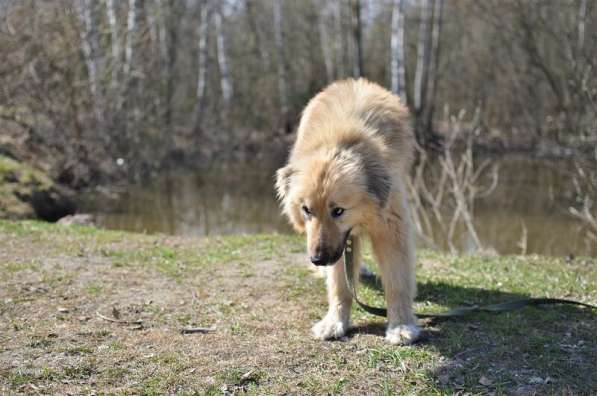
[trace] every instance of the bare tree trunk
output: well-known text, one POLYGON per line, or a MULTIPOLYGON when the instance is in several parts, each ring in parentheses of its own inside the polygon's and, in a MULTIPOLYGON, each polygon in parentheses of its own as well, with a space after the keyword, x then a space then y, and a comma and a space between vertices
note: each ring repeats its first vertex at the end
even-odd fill
POLYGON ((170 11, 169 8, 170 4, 163 4, 169 0, 155 0, 157 9, 155 18, 151 18, 150 27, 150 34, 157 45, 155 49, 157 54, 159 54, 160 66, 160 71, 162 74, 162 78, 164 78, 166 68, 164 66, 167 61, 168 53, 168 16, 170 11))
POLYGON ((162 56, 164 64, 163 69, 163 81, 165 84, 165 98, 164 123, 166 128, 170 128, 172 123, 172 100, 174 93, 175 74, 175 69, 177 57, 178 31, 178 13, 176 7, 182 6, 179 2, 172 0, 167 0, 167 10, 162 9, 163 26, 162 29, 163 34, 162 43, 162 56))
POLYGON ((262 32, 259 25, 256 21, 257 17, 255 9, 255 0, 245 0, 245 5, 247 12, 248 25, 254 37, 255 43, 254 43, 256 55, 261 59, 261 62, 265 70, 270 70, 271 66, 270 55, 267 47, 263 44, 268 40, 264 40, 262 36, 262 32))
POLYGON ((120 34, 120 29, 117 18, 115 4, 114 0, 106 0, 107 21, 110 27, 111 39, 112 65, 111 63, 112 73, 112 77, 111 84, 114 89, 118 84, 119 71, 121 67, 121 57, 120 34))
POLYGON ((439 77, 439 65, 441 46, 441 34, 443 18, 443 6, 444 0, 434 0, 434 7, 432 19, 433 21, 433 28, 431 42, 430 65, 428 75, 428 88, 425 100, 425 107, 423 124, 422 128, 428 139, 433 138, 433 117, 435 106, 435 102, 439 77))
MULTIPOLYGON (((557 105, 556 109, 564 124, 567 130, 576 130, 570 110, 571 94, 568 88, 568 82, 564 79, 560 78, 560 73, 550 66, 543 46, 539 41, 537 30, 523 8, 524 3, 517 1, 517 16, 522 33, 521 38, 521 46, 527 53, 529 62, 531 66, 543 74, 556 100, 557 105)), ((556 139, 559 139, 559 130, 556 130, 556 139)))
MULTIPOLYGON (((206 1, 199 5, 200 9, 199 22, 197 28, 197 44, 198 48, 197 63, 197 80, 195 98, 195 109, 193 117, 193 130, 195 134, 199 133, 201 125, 201 121, 204 109, 206 85, 208 46, 207 46, 210 16, 209 2, 206 1)), ((202 0, 197 0, 198 5, 202 0)))
POLYGON ((285 132, 289 132, 288 111, 288 86, 287 88, 288 75, 284 48, 283 25, 283 0, 274 0, 274 25, 275 43, 277 55, 278 81, 278 90, 280 105, 280 124, 285 132))
POLYGON ((139 32, 141 0, 129 0, 129 4, 127 20, 127 38, 125 50, 125 61, 123 69, 125 77, 129 80, 131 74, 134 70, 134 59, 136 47, 138 40, 139 32))
POLYGON ((587 0, 580 0, 578 19, 578 40, 577 44, 579 56, 583 49, 585 38, 586 22, 587 4, 587 0))
POLYGON ((363 60, 362 37, 361 5, 360 0, 351 0, 352 23, 353 37, 355 49, 355 52, 353 60, 353 77, 357 78, 362 76, 363 70, 363 60))
POLYGON ((198 63, 197 76, 196 97, 198 109, 202 109, 206 86, 207 58, 207 45, 209 22, 209 12, 208 5, 204 4, 200 10, 200 17, 199 24, 197 28, 198 42, 198 63))
POLYGON ((348 44, 346 36, 344 33, 344 23, 343 0, 337 0, 334 8, 335 28, 335 62, 337 66, 337 71, 336 75, 340 77, 346 77, 346 56, 348 44))
POLYGON ((141 118, 140 109, 138 102, 143 96, 138 83, 137 69, 139 66, 137 63, 137 51, 140 39, 140 26, 143 7, 143 0, 129 0, 129 6, 127 18, 127 31, 125 53, 125 58, 123 68, 123 77, 124 81, 122 85, 123 93, 118 108, 122 110, 125 118, 124 131, 120 149, 125 156, 129 156, 135 152, 139 152, 140 140, 138 123, 141 118), (134 93, 133 88, 137 88, 134 93))
POLYGON ((391 30, 391 86, 392 92, 400 96, 404 104, 407 103, 406 96, 405 74, 404 37, 404 12, 403 8, 404 4, 404 0, 393 0, 391 30))
POLYGON ((163 14, 162 10, 164 9, 163 2, 162 0, 155 0, 154 10, 146 13, 147 21, 149 32, 150 41, 155 48, 151 49, 159 53, 160 53, 161 40, 162 36, 161 31, 161 27, 163 24, 163 14))
POLYGON ((421 8, 421 16, 419 28, 419 33, 417 47, 417 60, 415 74, 413 93, 413 107, 415 118, 415 127, 418 143, 425 147, 427 138, 426 133, 422 128, 422 115, 425 103, 427 88, 429 64, 429 60, 431 32, 431 19, 432 15, 431 11, 432 7, 429 0, 421 0, 420 6, 421 8))
POLYGON ((413 95, 413 106, 416 113, 421 111, 423 105, 424 95, 426 88, 427 73, 429 64, 429 51, 428 47, 430 31, 431 8, 429 4, 429 0, 421 0, 421 15, 419 29, 419 33, 417 45, 417 59, 413 95))
POLYGON ((79 14, 83 27, 81 34, 82 49, 84 54, 85 62, 88 74, 89 88, 93 104, 95 114, 97 122, 101 124, 103 121, 103 103, 99 71, 100 56, 99 35, 97 23, 97 11, 95 2, 91 0, 79 0, 79 14))
POLYGON ((323 59, 326 73, 326 82, 333 80, 333 70, 332 49, 330 45, 330 38, 327 30, 326 23, 328 19, 326 8, 327 0, 320 0, 319 5, 318 24, 320 44, 323 59))
POLYGON ((225 37, 222 26, 222 14, 221 3, 215 11, 214 17, 215 29, 217 37, 217 57, 220 74, 220 84, 224 109, 227 115, 228 108, 232 97, 233 91, 229 70, 226 52, 225 37))
MULTIPOLYGON (((151 9, 145 13, 149 32, 149 38, 151 45, 151 53, 156 55, 157 70, 163 74, 164 68, 165 58, 164 54, 165 50, 165 23, 164 19, 165 11, 163 0, 155 0, 152 5, 151 9)), ((152 100, 154 108, 159 109, 163 108, 162 99, 161 95, 152 95, 152 100)), ((162 75, 159 79, 159 83, 165 81, 162 75)))

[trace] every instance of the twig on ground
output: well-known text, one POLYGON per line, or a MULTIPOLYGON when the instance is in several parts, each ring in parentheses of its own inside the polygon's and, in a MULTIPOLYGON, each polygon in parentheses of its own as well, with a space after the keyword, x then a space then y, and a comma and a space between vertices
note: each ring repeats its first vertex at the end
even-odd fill
POLYGON ((143 323, 143 320, 124 320, 111 318, 101 314, 102 313, 96 312, 96 315, 101 319, 112 322, 116 323, 125 324, 129 324, 138 325, 143 323))
POLYGON ((215 327, 208 327, 210 328, 204 327, 184 327, 179 331, 183 334, 192 334, 199 333, 203 334, 215 331, 215 327))

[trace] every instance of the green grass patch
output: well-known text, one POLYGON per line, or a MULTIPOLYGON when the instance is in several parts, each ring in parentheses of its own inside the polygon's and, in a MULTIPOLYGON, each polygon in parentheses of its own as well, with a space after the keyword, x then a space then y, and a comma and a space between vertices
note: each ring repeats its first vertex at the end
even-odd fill
POLYGON ((40 267, 39 263, 32 261, 27 262, 12 262, 0 264, 1 270, 6 272, 10 274, 18 273, 19 272, 28 270, 33 271, 39 271, 40 267))
POLYGON ((97 282, 89 282, 84 288, 87 293, 93 296, 98 296, 102 294, 104 290, 104 286, 101 283, 97 282))

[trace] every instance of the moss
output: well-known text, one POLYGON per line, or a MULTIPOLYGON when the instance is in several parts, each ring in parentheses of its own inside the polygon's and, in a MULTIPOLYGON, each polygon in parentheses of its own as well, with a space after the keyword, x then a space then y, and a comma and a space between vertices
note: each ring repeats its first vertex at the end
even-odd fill
POLYGON ((44 191, 50 189, 53 184, 52 180, 42 172, 8 157, 0 155, 0 179, 4 181, 18 183, 23 188, 23 192, 26 192, 28 186, 35 185, 37 189, 44 191))
POLYGON ((67 214, 73 213, 75 208, 74 203, 69 197, 67 191, 53 182, 49 176, 30 166, 0 154, 0 218, 10 218, 14 219, 37 218, 48 220, 55 220, 67 214))
POLYGON ((15 183, 10 183, 4 180, 0 180, 0 218, 9 218, 16 219, 31 218, 35 217, 35 212, 32 205, 20 199, 17 193, 18 189, 15 183))

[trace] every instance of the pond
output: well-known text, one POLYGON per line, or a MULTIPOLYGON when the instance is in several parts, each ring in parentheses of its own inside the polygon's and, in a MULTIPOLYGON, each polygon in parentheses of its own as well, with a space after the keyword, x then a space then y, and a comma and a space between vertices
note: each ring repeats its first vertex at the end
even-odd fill
MULTIPOLYGON (((107 199, 94 194, 84 197, 82 207, 84 211, 95 214, 99 225, 111 229, 127 230, 139 232, 197 236, 240 233, 291 233, 292 229, 281 215, 273 188, 274 170, 245 169, 185 170, 168 172, 146 184, 127 187, 117 198, 107 199)), ((510 155, 491 159, 499 165, 499 184, 492 194, 475 202, 475 226, 483 246, 502 254, 534 253, 561 256, 597 255, 597 246, 586 238, 586 229, 568 213, 568 208, 575 203, 575 195, 572 185, 572 164, 564 161, 539 160, 510 155)), ((466 250, 466 235, 460 235, 460 248, 466 250)), ((438 247, 445 248, 446 244, 439 240, 438 247)))

